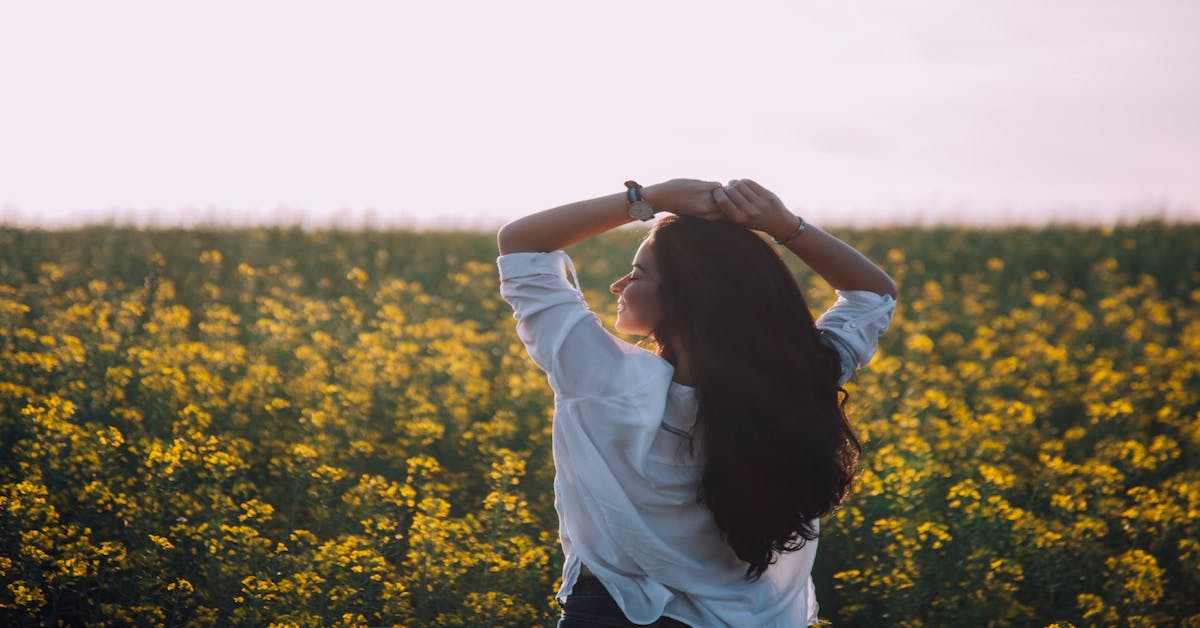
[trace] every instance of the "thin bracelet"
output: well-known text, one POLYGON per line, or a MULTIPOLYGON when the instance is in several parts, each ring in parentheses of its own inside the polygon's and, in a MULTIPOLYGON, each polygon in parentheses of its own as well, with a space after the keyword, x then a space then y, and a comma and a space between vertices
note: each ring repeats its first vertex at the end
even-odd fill
POLYGON ((793 232, 781 239, 779 239, 772 237, 773 242, 778 245, 784 245, 797 237, 807 229, 807 224, 803 217, 795 216, 799 219, 799 223, 793 232))

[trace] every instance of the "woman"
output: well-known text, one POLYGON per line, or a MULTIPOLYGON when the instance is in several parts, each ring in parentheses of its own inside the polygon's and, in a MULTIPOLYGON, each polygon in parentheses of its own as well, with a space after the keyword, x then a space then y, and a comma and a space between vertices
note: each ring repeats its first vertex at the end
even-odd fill
POLYGON ((841 504, 850 483, 860 448, 838 403, 842 384, 871 358, 895 308, 896 287, 890 277, 857 251, 791 213, 775 195, 750 179, 719 183, 677 179, 643 188, 629 181, 625 192, 538 212, 505 225, 498 234, 501 295, 513 306, 519 335, 533 360, 546 372, 556 397, 553 431, 556 505, 566 560, 558 598, 564 609, 559 627, 642 625, 679 626, 805 626, 817 619, 810 574, 817 544, 818 518, 841 504), (674 213, 658 222, 634 255, 632 271, 611 285, 618 298, 616 330, 654 340, 652 353, 609 335, 568 280, 564 266, 575 269, 561 248, 656 211, 674 213), (792 275, 769 244, 749 230, 762 231, 790 250, 838 291, 838 302, 814 323, 792 275))

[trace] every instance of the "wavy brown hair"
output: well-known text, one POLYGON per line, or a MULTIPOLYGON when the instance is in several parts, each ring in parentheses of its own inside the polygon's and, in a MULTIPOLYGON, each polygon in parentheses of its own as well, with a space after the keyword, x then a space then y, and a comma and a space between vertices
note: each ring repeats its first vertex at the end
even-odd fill
POLYGON ((757 234, 734 224, 671 215, 659 221, 648 236, 660 278, 659 297, 664 316, 653 332, 661 355, 674 365, 679 359, 671 347, 683 347, 698 395, 699 406, 694 434, 704 466, 698 499, 713 513, 719 529, 738 557, 748 563, 746 577, 757 580, 782 552, 796 551, 819 535, 813 521, 837 508, 847 495, 861 449, 843 411, 846 394, 839 384, 839 354, 822 340, 799 287, 778 253, 757 234))

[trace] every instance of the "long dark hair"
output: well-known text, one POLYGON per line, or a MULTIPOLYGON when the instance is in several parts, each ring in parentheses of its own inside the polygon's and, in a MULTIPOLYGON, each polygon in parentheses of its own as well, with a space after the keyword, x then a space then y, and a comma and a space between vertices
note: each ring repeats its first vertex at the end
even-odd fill
POLYGON ((682 346, 698 393, 699 406, 695 432, 704 466, 699 496, 737 556, 748 563, 746 577, 757 580, 782 552, 798 550, 819 534, 812 521, 838 507, 848 493, 861 448, 843 412, 845 392, 839 385, 840 366, 837 352, 821 340, 799 286, 777 252, 758 235, 735 224, 672 215, 659 221, 648 237, 660 277, 659 298, 664 316, 653 332, 663 358, 677 364, 672 345, 682 346))

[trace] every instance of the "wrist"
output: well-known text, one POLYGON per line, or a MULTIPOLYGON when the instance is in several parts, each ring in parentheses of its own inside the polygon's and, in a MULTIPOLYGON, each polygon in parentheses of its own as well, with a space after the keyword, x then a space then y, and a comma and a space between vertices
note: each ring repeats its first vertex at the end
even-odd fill
POLYGON ((778 225, 767 232, 772 238, 775 243, 781 245, 786 244, 799 236, 807 229, 808 225, 806 221, 800 216, 788 212, 786 216, 782 218, 778 225))

